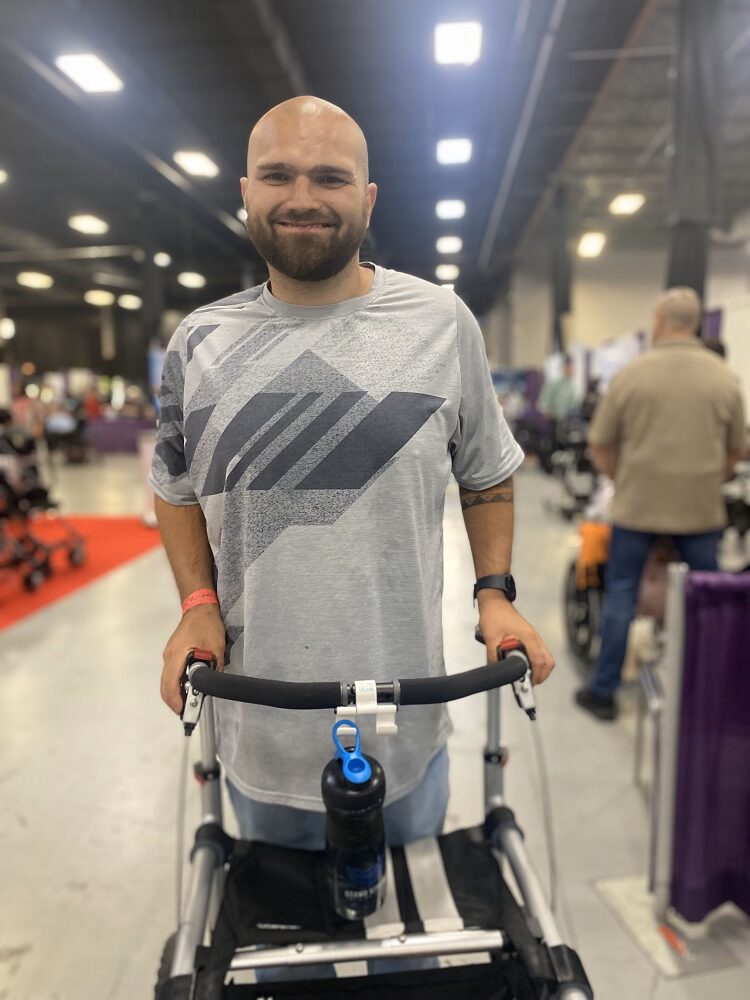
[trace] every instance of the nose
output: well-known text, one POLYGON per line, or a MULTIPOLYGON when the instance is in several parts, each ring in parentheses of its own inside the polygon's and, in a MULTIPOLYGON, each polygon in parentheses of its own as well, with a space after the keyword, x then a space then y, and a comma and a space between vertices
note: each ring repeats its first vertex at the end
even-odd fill
POLYGON ((285 207, 299 213, 319 207, 320 203, 314 194, 313 188, 308 177, 304 175, 300 175, 295 178, 285 207))

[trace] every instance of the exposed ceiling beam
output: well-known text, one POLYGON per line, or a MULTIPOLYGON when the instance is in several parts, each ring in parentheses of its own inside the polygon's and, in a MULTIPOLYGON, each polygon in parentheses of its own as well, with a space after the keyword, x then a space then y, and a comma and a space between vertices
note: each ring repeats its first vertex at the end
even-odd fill
POLYGON ((526 140, 539 97, 560 23, 566 9, 568 0, 555 0, 541 44, 518 125, 516 129, 497 192, 492 206, 480 249, 478 261, 480 271, 485 274, 489 273, 492 254, 507 202, 511 187, 526 140))

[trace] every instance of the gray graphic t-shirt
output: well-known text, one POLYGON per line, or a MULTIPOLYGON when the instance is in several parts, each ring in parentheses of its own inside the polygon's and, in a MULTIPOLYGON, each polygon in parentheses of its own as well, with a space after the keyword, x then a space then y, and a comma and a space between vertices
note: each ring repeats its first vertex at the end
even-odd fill
MULTIPOLYGON (((450 291, 405 274, 376 267, 369 294, 329 306, 301 307, 278 301, 265 284, 193 311, 175 331, 165 357, 158 441, 150 481, 156 493, 170 505, 201 504, 215 561, 217 591, 227 633, 227 671, 287 680, 386 680, 444 673, 442 634, 442 529, 445 491, 451 474, 466 488, 480 490, 501 482, 516 470, 524 456, 509 432, 494 393, 479 326, 465 304, 450 291)), ((330 711, 295 712, 216 701, 219 756, 232 783, 257 800, 322 811, 319 776, 332 753, 330 711)), ((444 706, 406 707, 398 713, 399 735, 376 737, 372 718, 362 721, 363 744, 385 767, 389 802, 411 791, 451 731, 444 706)))

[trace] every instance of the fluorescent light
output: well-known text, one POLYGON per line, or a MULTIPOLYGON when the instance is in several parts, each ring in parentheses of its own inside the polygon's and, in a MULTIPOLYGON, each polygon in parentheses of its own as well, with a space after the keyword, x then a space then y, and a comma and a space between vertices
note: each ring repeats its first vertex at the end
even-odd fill
POLYGON ((165 252, 161 251, 154 254, 153 261, 156 266, 163 268, 167 267, 171 264, 172 260, 171 256, 165 252))
POLYGON ((466 206, 464 201, 460 200, 442 200, 436 203, 436 214, 438 218, 446 220, 464 218, 466 206))
POLYGON ((83 90, 88 93, 116 92, 122 89, 124 82, 97 56, 90 53, 62 55, 55 60, 55 65, 83 90))
POLYGON ((142 300, 138 295, 126 293, 119 296, 118 300, 118 304, 121 308, 129 310, 136 310, 141 308, 142 304, 142 300))
POLYGON ((459 277, 460 271, 459 267, 453 264, 441 264, 436 267, 435 272, 436 278, 441 281, 452 282, 456 280, 459 277))
POLYGON ((609 210, 611 214, 618 215, 630 215, 635 213, 642 207, 645 202, 645 197, 642 193, 636 192, 618 194, 609 205, 609 210))
POLYGON ((109 226, 105 221, 92 215, 83 214, 74 216, 68 219, 68 225, 75 230, 88 235, 101 235, 108 232, 109 226))
POLYGON ((0 339, 8 341, 14 338, 16 330, 15 323, 10 317, 0 318, 0 339))
POLYGON ((95 289, 85 292, 84 299, 89 305, 100 307, 104 307, 112 305, 115 300, 115 295, 110 291, 99 289, 95 289))
POLYGON ((443 283, 442 282, 441 287, 446 288, 452 290, 455 288, 454 283, 443 283))
POLYGON ((182 272, 178 275, 177 279, 180 284, 187 288, 201 288, 205 286, 206 280, 204 276, 195 272, 182 272))
POLYGON ((243 206, 237 210, 236 216, 240 222, 245 223, 247 219, 247 211, 243 206))
POLYGON ((3 184, 7 182, 8 178, 8 173, 4 169, 0 169, 0 184, 3 184))
POLYGON ((468 162, 471 158, 472 152, 472 141, 466 138, 457 138, 439 140, 436 149, 437 161, 442 164, 456 164, 468 162))
POLYGON ((478 22, 461 22, 457 23, 441 23, 436 25, 434 37, 435 43, 435 59, 438 64, 458 64, 471 65, 479 59, 481 51, 482 33, 482 25, 478 22))
POLYGON ((606 243, 606 237, 604 233, 600 232, 587 232, 582 235, 578 243, 577 252, 580 257, 591 258, 598 257, 601 253, 606 243))
POLYGON ((218 175, 219 169, 217 165, 204 153, 200 151, 186 151, 182 150, 174 153, 173 156, 174 161, 186 172, 194 176, 212 178, 218 175))
POLYGON ((463 243, 462 239, 457 236, 442 236, 436 242, 436 248, 438 253, 447 254, 459 253, 462 249, 463 243))
POLYGON ((31 271, 29 272, 22 272, 17 274, 16 279, 17 283, 23 286, 35 289, 46 289, 52 286, 54 282, 53 277, 45 273, 31 271))

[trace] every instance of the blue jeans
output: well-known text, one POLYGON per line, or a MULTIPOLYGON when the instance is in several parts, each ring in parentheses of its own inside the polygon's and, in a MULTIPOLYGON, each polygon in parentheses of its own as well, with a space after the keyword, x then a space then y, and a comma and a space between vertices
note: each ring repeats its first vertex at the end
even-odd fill
MULTIPOLYGON (((228 792, 238 821, 241 837, 246 840, 254 840, 302 850, 323 850, 325 845, 325 813, 256 801, 245 795, 227 779, 228 792)), ((428 836, 437 836, 442 832, 449 794, 447 745, 443 745, 432 757, 420 782, 410 793, 383 809, 386 839, 389 845, 402 845, 428 836)), ((280 980, 307 980, 333 976, 333 966, 320 964, 286 969, 257 970, 256 975, 258 982, 280 980)), ((435 959, 390 960, 382 959, 368 962, 369 974, 381 974, 398 971, 402 972, 437 967, 435 959)))
MULTIPOLYGON (((640 580, 650 549, 657 538, 664 536, 615 527, 612 533, 606 569, 605 591, 601 627, 601 648, 590 685, 592 693, 604 697, 611 697, 619 686, 622 667, 625 658, 629 628, 635 612, 640 580)), ((717 552, 721 531, 670 536, 682 560, 693 570, 717 571, 717 552)))

